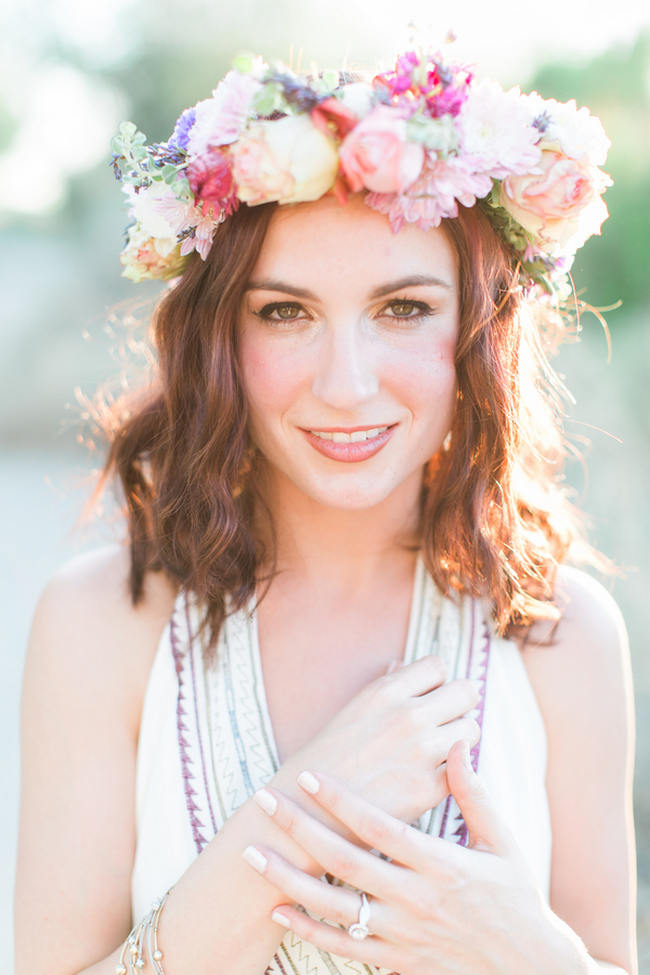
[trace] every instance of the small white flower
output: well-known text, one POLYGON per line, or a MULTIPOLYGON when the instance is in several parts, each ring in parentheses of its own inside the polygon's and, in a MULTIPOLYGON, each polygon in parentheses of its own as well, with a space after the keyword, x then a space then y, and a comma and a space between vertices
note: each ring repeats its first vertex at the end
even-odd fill
POLYGON ((370 111, 372 107, 372 98, 373 90, 371 85, 364 82, 355 82, 344 86, 340 90, 337 96, 344 106, 354 113, 360 119, 364 118, 370 111))
POLYGON ((470 162, 473 169, 487 174, 494 179, 502 179, 511 174, 529 172, 533 170, 540 158, 540 151, 536 144, 540 133, 533 127, 529 109, 518 87, 505 92, 498 83, 485 79, 472 87, 458 117, 462 157, 470 162))
POLYGON ((177 232, 165 211, 170 208, 180 205, 173 192, 167 184, 160 182, 154 182, 150 186, 137 191, 132 187, 127 187, 126 191, 130 200, 132 214, 146 233, 147 237, 162 238, 175 238, 177 232))
POLYGON ((585 106, 578 110, 574 99, 563 104, 553 99, 544 99, 535 91, 525 97, 531 118, 536 119, 543 119, 541 135, 542 145, 559 144, 563 153, 573 159, 587 158, 593 165, 600 166, 605 163, 608 150, 611 144, 598 117, 592 115, 585 106))

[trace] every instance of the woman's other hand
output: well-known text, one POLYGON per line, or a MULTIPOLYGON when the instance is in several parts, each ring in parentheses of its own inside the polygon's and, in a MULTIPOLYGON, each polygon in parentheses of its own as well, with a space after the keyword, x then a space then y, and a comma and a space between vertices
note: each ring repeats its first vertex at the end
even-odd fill
POLYGON ((260 790, 255 799, 277 826, 304 848, 323 869, 347 885, 335 886, 301 872, 271 849, 262 846, 244 852, 245 859, 280 892, 271 918, 321 950, 388 970, 420 975, 452 971, 458 975, 485 975, 497 971, 506 975, 518 975, 522 972, 552 973, 583 970, 586 952, 579 938, 550 910, 510 829, 503 821, 479 777, 473 771, 463 745, 457 745, 450 756, 450 784, 469 831, 468 848, 425 834, 394 818, 328 776, 303 772, 298 781, 309 797, 309 812, 275 790, 260 790), (359 941, 349 931, 349 926, 359 921, 361 898, 351 887, 368 893, 369 913, 365 922, 368 933, 359 941), (316 814, 325 810, 354 836, 353 844, 325 826, 316 814), (361 848, 362 844, 391 858, 389 862, 361 848))
POLYGON ((371 682, 338 712, 312 740, 287 759, 270 784, 295 794, 294 785, 296 775, 304 768, 318 768, 331 775, 373 804, 406 823, 412 823, 424 812, 434 807, 449 794, 445 762, 454 742, 463 740, 474 746, 481 735, 478 721, 467 715, 478 705, 479 688, 472 680, 458 679, 446 682, 446 667, 438 656, 429 655, 371 682))

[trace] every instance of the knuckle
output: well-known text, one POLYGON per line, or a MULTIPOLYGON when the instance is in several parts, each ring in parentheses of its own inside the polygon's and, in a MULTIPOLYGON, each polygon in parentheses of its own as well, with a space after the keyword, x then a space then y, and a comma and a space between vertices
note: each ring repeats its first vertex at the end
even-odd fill
POLYGON ((351 881, 354 870, 354 860, 350 855, 342 851, 337 851, 332 857, 329 862, 330 868, 330 872, 336 877, 344 881, 351 881))
POLYGON ((361 820, 359 831, 366 841, 373 848, 382 852, 388 841, 396 837, 400 827, 394 827, 390 824, 382 820, 369 816, 361 820))
POLYGON ((295 834, 298 826, 298 817, 295 810, 289 807, 285 809, 283 813, 284 827, 290 834, 295 834))

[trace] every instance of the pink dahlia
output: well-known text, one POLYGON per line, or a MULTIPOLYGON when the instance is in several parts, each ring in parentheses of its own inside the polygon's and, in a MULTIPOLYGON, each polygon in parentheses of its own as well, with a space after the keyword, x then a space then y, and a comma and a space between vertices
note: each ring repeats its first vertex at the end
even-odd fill
POLYGON ((473 206, 478 198, 484 197, 491 191, 492 180, 483 174, 474 173, 462 158, 437 159, 434 154, 428 153, 424 169, 419 178, 402 194, 368 193, 365 198, 366 204, 388 216, 392 231, 396 233, 407 223, 415 223, 425 231, 440 225, 442 218, 458 216, 458 202, 468 207, 473 206))

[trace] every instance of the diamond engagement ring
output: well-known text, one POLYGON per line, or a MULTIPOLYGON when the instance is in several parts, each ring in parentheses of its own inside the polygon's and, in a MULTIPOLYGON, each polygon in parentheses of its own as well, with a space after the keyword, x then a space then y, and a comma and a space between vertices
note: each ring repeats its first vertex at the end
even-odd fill
POLYGON ((351 924, 347 929, 348 933, 353 939, 361 941, 365 939, 370 933, 367 924, 370 914, 370 906, 365 893, 361 891, 361 904, 357 921, 351 924))

